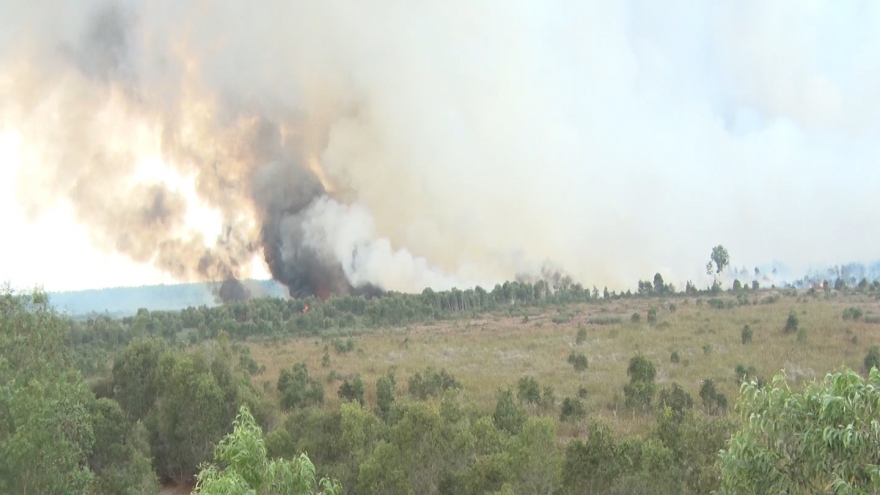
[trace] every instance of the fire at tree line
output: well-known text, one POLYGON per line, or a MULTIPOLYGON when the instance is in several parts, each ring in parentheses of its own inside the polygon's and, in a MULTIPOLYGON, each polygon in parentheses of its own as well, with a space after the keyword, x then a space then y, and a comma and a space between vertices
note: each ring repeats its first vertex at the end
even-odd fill
MULTIPOLYGON (((369 300, 359 296, 295 299, 264 298, 174 311, 138 311, 135 316, 72 318, 53 311, 45 294, 3 290, 0 300, 0 493, 158 494, 163 483, 178 482, 200 493, 356 494, 795 493, 873 493, 880 490, 880 461, 876 454, 880 436, 880 348, 865 348, 862 370, 840 369, 812 383, 791 383, 783 374, 767 379, 744 365, 735 370, 741 388, 735 406, 711 379, 703 379, 696 399, 676 382, 659 382, 657 362, 636 351, 629 357, 621 399, 632 420, 648 425, 643 432, 624 434, 603 419, 589 415, 583 402, 591 391, 580 386, 575 394, 557 398, 553 384, 524 373, 497 390, 494 408, 461 401, 458 371, 428 367, 408 376, 397 376, 391 367, 369 384, 357 373, 340 376, 331 369, 331 360, 343 359, 357 347, 356 336, 381 330, 482 317, 520 317, 526 324, 531 310, 555 313, 552 332, 572 333, 572 352, 561 365, 588 374, 591 363, 583 350, 593 326, 568 325, 573 308, 610 305, 623 300, 647 303, 646 323, 655 324, 659 308, 694 307, 715 312, 829 298, 848 302, 839 319, 880 324, 880 318, 864 313, 859 303, 880 299, 880 283, 847 284, 843 279, 802 290, 735 283, 725 291, 718 278, 710 288, 678 293, 657 274, 652 281, 639 281, 637 293, 590 290, 567 280, 505 283, 488 292, 480 288, 416 294, 387 293, 369 300), (246 341, 323 340, 321 370, 299 363, 280 371, 276 382, 254 385, 266 367, 255 360, 246 341)), ((803 334, 798 313, 792 309, 778 327, 779 335, 803 334)), ((730 261, 725 250, 714 249, 707 271, 719 276, 730 261)), ((640 312, 623 319, 613 315, 590 323, 621 326, 640 324, 640 312)), ((752 345, 753 331, 747 323, 740 334, 742 346, 752 345)), ((668 359, 677 364, 680 358, 674 351, 668 359)))

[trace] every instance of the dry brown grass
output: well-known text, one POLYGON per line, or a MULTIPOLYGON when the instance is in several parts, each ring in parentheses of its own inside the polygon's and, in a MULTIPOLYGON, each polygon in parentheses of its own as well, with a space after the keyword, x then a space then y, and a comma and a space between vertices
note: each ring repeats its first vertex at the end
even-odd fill
MULTIPOLYGON (((267 370, 253 379, 258 386, 268 380, 272 395, 280 370, 305 361, 311 376, 322 379, 327 393, 327 404, 332 407, 340 402, 335 393, 340 383, 329 384, 326 379, 331 369, 342 375, 360 374, 365 383, 367 403, 374 404, 376 379, 392 369, 396 372, 398 394, 405 394, 407 381, 411 375, 429 366, 446 369, 463 384, 462 400, 485 410, 493 409, 497 390, 505 386, 514 389, 519 376, 533 375, 541 385, 553 385, 558 400, 575 395, 581 385, 590 391, 586 402, 590 415, 602 415, 620 431, 643 431, 654 419, 635 415, 625 408, 623 396, 628 360, 639 351, 655 363, 658 373, 658 388, 675 381, 691 393, 698 408, 700 381, 711 377, 733 405, 739 388, 733 371, 737 364, 755 367, 766 380, 784 369, 791 378, 799 380, 817 378, 844 365, 859 371, 868 346, 880 344, 880 324, 841 319, 843 308, 859 306, 869 315, 880 314, 878 301, 865 295, 829 298, 783 297, 774 304, 718 309, 696 304, 696 298, 660 300, 630 299, 597 304, 576 304, 563 309, 572 319, 559 325, 551 320, 560 313, 554 306, 545 311, 533 308, 526 323, 522 317, 491 315, 474 320, 463 319, 407 329, 386 329, 355 336, 356 350, 346 354, 336 354, 330 342, 319 337, 296 339, 285 343, 251 342, 252 354, 267 370), (795 310, 808 337, 805 343, 798 342, 795 334, 784 335, 782 329, 791 308, 795 310), (589 370, 578 374, 565 359, 575 349, 589 358, 589 370), (741 328, 748 323, 755 333, 751 344, 741 345, 741 328), (624 323, 608 325, 591 324, 589 320, 618 315, 624 323), (647 324, 646 311, 653 305, 660 310, 657 324, 647 324), (574 343, 579 324, 587 328, 587 341, 578 346, 574 343), (321 366, 325 345, 330 349, 331 367, 321 366), (679 364, 670 363, 670 352, 677 351, 681 360, 679 364), (641 313, 641 323, 630 323, 632 312, 641 313), (669 309, 670 302, 677 306, 674 312, 669 309)), ((578 435, 582 425, 566 425, 561 428, 562 435, 578 435)))

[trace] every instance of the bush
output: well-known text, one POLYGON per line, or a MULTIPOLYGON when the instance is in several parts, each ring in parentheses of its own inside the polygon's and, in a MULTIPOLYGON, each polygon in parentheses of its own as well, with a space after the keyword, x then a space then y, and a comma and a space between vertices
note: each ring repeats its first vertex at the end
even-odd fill
POLYGON ((519 379, 518 384, 517 398, 520 403, 535 404, 539 404, 541 401, 541 391, 538 382, 532 377, 523 376, 519 379))
POLYGON ((297 363, 291 370, 285 369, 281 371, 276 387, 280 395, 280 404, 283 410, 288 410, 299 407, 303 407, 322 404, 324 400, 324 391, 323 387, 319 381, 309 378, 307 367, 305 363, 297 363))
POLYGON ((588 362, 587 358, 584 354, 572 352, 568 358, 568 362, 574 367, 575 371, 580 372, 585 371, 588 367, 588 362))
POLYGON ((640 321, 640 314, 636 312, 632 314, 631 318, 631 322, 634 323, 639 323, 640 321))
POLYGON ((576 337, 576 344, 579 345, 583 344, 586 341, 587 337, 587 332, 585 327, 581 326, 579 326, 576 337))
POLYGON ((344 354, 354 350, 355 347, 354 340, 350 337, 344 342, 338 339, 333 339, 332 344, 335 351, 339 354, 344 354))
POLYGON ((842 316, 843 320, 856 320, 860 319, 863 315, 862 309, 855 307, 851 307, 844 310, 842 316))
POLYGON ((650 323, 656 323, 658 316, 658 309, 655 307, 650 307, 647 313, 647 321, 650 323))
POLYGON ((560 421, 564 421, 581 419, 586 416, 586 410, 584 405, 580 398, 565 397, 562 403, 560 415, 560 421))
POLYGON ((676 364, 680 362, 680 358, 678 353, 676 352, 678 351, 673 351, 670 356, 670 360, 671 362, 676 364))
POLYGON ((655 393, 655 388, 654 381, 656 377, 656 369, 651 361, 650 361, 641 354, 637 354, 630 360, 626 374, 630 377, 630 383, 624 387, 625 400, 626 406, 632 409, 636 409, 645 410, 650 409, 655 393))
POLYGON ((453 389, 460 389, 461 385, 455 378, 444 369, 437 371, 429 367, 423 372, 418 372, 410 378, 408 385, 409 393, 415 397, 423 400, 429 397, 440 397, 446 390, 453 389))
POLYGON ((725 306, 725 302, 721 299, 715 298, 711 298, 707 301, 710 306, 711 307, 715 309, 724 309, 726 305, 725 306))
POLYGON ((623 321, 622 317, 618 316, 612 316, 603 316, 591 317, 589 320, 590 323, 596 325, 613 325, 622 323, 623 321))
POLYGON ((583 386, 579 386, 577 394, 577 397, 581 399, 586 399, 588 395, 588 390, 583 386))
POLYGON ((395 383, 395 379, 393 373, 389 373, 379 378, 376 385, 376 401, 377 399, 376 409, 377 415, 381 418, 386 421, 391 417, 391 412, 395 398, 395 393, 394 389, 395 383))
POLYGON ((674 303, 670 303, 668 307, 669 311, 673 313, 676 312, 677 308, 675 304, 674 303))
POLYGON ((869 350, 864 359, 864 367, 866 372, 871 370, 871 368, 876 368, 880 369, 880 347, 876 346, 871 346, 869 350))
POLYGON ((364 403, 364 385, 359 375, 356 375, 351 382, 348 379, 344 380, 337 393, 338 397, 346 401, 356 401, 363 405, 364 403))
POLYGON ((744 345, 751 342, 753 337, 753 331, 748 323, 743 328, 741 332, 741 336, 742 344, 744 345))
POLYGON ((796 313, 793 308, 789 313, 784 329, 784 333, 789 334, 798 332, 799 324, 799 320, 796 313))
POLYGON ((674 419, 678 422, 683 421, 688 413, 693 408, 693 399, 678 383, 673 383, 670 388, 662 389, 659 395, 658 404, 661 408, 668 407, 671 411, 674 419))
POLYGON ((526 412, 515 404, 513 394, 509 389, 499 390, 495 411, 493 415, 493 420, 496 427, 512 435, 517 435, 521 430, 527 418, 526 412))
POLYGON ((808 339, 808 335, 806 329, 802 328, 798 330, 797 337, 797 342, 802 344, 806 343, 808 339))
POLYGON ((705 379, 701 387, 699 394, 705 408, 710 415, 722 412, 727 409, 727 397, 722 393, 717 391, 713 379, 705 379))

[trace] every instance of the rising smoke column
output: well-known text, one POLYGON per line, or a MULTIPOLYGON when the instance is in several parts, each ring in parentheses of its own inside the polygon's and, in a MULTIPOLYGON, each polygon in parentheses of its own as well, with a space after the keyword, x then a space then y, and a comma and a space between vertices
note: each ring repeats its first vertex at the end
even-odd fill
POLYGON ((386 289, 413 291, 492 283, 526 272, 539 277, 548 259, 589 285, 625 287, 660 270, 666 280, 701 280, 706 250, 721 241, 742 264, 784 257, 794 266, 811 261, 811 254, 846 260, 866 259, 877 240, 866 226, 879 214, 880 168, 876 166, 880 105, 873 95, 880 66, 870 55, 880 43, 877 9, 872 4, 723 2, 701 5, 631 1, 474 2, 458 0, 405 3, 376 0, 342 3, 321 0, 269 1, 252 4, 222 2, 49 0, 0 4, 0 126, 20 134, 25 152, 19 187, 21 204, 34 215, 65 202, 89 231, 96 246, 154 266, 184 281, 246 278, 253 256, 264 256, 271 272, 298 294, 347 291, 371 283, 386 289), (207 223, 193 212, 205 210, 213 215, 207 223))

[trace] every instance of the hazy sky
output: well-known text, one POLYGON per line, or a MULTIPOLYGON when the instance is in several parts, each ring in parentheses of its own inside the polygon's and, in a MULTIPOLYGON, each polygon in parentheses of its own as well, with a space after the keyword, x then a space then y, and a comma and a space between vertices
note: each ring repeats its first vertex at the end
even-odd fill
MULTIPOLYGON (((351 277, 402 288, 501 281, 549 261, 587 283, 627 289, 658 271, 680 284, 689 279, 705 282, 704 266, 713 245, 727 246, 734 265, 751 267, 780 259, 793 268, 880 259, 880 92, 880 3, 869 1, 519 1, 331 2, 316 0, 189 5, 162 1, 121 3, 133 19, 127 63, 139 92, 138 104, 176 108, 191 101, 167 89, 168 81, 196 81, 202 93, 254 104, 264 114, 279 109, 301 111, 322 131, 316 153, 331 179, 352 189, 347 207, 331 205, 311 213, 324 241, 343 263, 361 248, 372 256, 351 277), (319 100, 354 109, 321 120, 319 100)), ((104 2, 57 1, 40 7, 0 2, 0 278, 21 287, 39 283, 52 290, 173 281, 171 277, 96 244, 77 207, 67 203, 67 191, 21 180, 53 159, 53 174, 79 173, 70 143, 49 152, 74 103, 59 103, 55 96, 80 84, 92 101, 105 102, 104 83, 81 76, 82 68, 55 56, 69 47, 81 56, 83 34, 104 2), (23 87, 22 76, 36 73, 40 91, 23 87)), ((191 203, 187 218, 210 238, 221 230, 211 212, 184 190, 191 203)), ((156 153, 137 158, 140 168, 164 168, 156 153)), ((152 122, 140 111, 112 122, 152 122)), ((186 180, 171 173, 178 189, 186 190, 186 180)), ((265 269, 257 259, 252 275, 265 276, 265 269)))

